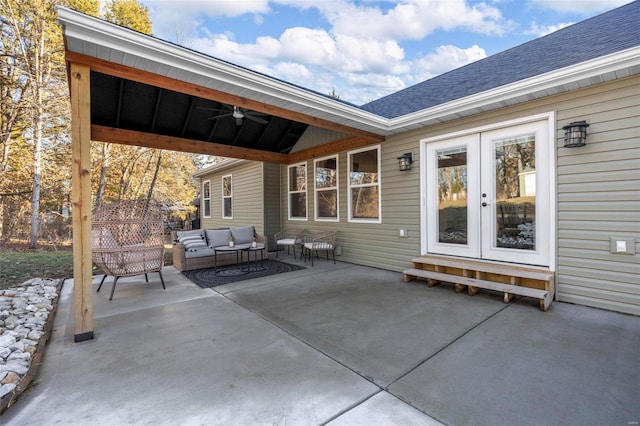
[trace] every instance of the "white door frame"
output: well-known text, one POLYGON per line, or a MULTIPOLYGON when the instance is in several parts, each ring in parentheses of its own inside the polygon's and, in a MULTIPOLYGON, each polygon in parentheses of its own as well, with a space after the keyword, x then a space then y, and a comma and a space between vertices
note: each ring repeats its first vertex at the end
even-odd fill
MULTIPOLYGON (((461 244, 440 243, 438 219, 437 215, 426 214, 427 221, 427 229, 436 230, 427 234, 427 252, 431 251, 443 254, 462 256, 472 258, 477 258, 481 257, 480 244, 480 235, 478 210, 476 206, 480 204, 480 169, 478 160, 480 155, 479 150, 480 146, 479 133, 434 142, 424 145, 427 153, 426 161, 422 162, 427 173, 427 181, 438 182, 438 160, 436 153, 464 146, 467 157, 467 244, 461 244)), ((426 185, 427 206, 437 206, 439 202, 438 188, 433 185, 426 185)))
MULTIPOLYGON (((549 253, 548 266, 554 272, 556 268, 556 163, 555 159, 556 143, 556 127, 555 112, 549 112, 472 128, 420 140, 420 196, 420 241, 422 254, 428 254, 428 233, 433 231, 428 228, 429 223, 427 203, 427 178, 428 174, 427 153, 427 144, 500 129, 543 120, 547 120, 548 138, 547 136, 548 147, 546 151, 548 158, 546 162, 549 166, 548 172, 549 192, 549 207, 548 216, 549 224, 548 247, 540 247, 540 251, 547 249, 549 253)), ((542 157, 539 161, 545 161, 542 157)))

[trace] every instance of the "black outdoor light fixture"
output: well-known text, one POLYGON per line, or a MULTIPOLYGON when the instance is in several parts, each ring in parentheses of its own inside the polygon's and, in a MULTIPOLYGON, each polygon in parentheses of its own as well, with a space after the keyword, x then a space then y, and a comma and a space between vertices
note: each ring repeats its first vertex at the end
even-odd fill
POLYGON ((565 130, 564 145, 565 148, 571 148, 584 146, 586 143, 586 129, 590 125, 585 121, 576 121, 578 122, 573 122, 563 127, 564 132, 565 130))
POLYGON ((398 159, 399 171, 407 171, 411 170, 411 165, 413 162, 412 153, 411 152, 407 153, 406 153, 401 156, 396 159, 398 159))

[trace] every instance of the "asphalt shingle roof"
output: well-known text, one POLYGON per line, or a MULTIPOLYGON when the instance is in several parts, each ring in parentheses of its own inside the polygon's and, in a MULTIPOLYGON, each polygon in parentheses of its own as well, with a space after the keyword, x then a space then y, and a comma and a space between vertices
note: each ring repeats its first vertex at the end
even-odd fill
POLYGON ((640 1, 636 1, 565 28, 558 31, 446 73, 402 90, 364 105, 360 108, 387 118, 392 118, 411 113, 539 75, 640 45, 640 1))

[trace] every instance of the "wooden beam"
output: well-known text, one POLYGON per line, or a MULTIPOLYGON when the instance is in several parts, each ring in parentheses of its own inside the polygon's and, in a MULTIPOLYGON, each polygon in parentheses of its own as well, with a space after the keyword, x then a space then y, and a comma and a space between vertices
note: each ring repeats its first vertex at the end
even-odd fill
POLYGON ((188 152, 241 159, 284 164, 288 163, 288 156, 285 154, 276 153, 227 145, 168 136, 159 135, 135 131, 114 128, 96 125, 91 125, 91 139, 95 141, 115 143, 184 152, 188 152))
POLYGON ((71 100, 72 154, 72 202, 74 277, 74 340, 78 342, 93 339, 94 327, 93 320, 92 265, 91 240, 91 186, 90 171, 91 167, 90 156, 91 125, 90 118, 90 68, 85 65, 71 63, 69 80, 71 100))
POLYGON ((294 111, 209 88, 163 76, 146 71, 78 53, 66 51, 66 60, 89 65, 93 71, 174 91, 236 106, 322 128, 329 129, 370 140, 374 142, 385 138, 377 134, 294 111))
POLYGON ((288 155, 288 163, 291 164, 297 163, 312 158, 318 158, 337 153, 362 147, 370 145, 384 141, 385 137, 381 137, 374 139, 355 137, 349 137, 300 151, 288 155))

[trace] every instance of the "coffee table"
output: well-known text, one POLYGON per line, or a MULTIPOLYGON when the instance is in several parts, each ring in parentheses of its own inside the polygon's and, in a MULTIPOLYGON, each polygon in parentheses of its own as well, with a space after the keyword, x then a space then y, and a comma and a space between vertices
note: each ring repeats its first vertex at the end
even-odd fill
POLYGON ((214 273, 217 275, 221 275, 224 273, 225 276, 235 276, 244 275, 250 271, 246 269, 242 266, 243 260, 243 252, 250 248, 250 244, 243 244, 241 245, 236 245, 233 247, 223 246, 214 248, 214 273), (234 251, 236 254, 236 265, 230 265, 231 267, 222 269, 218 269, 217 264, 217 257, 218 253, 233 253, 234 251))

